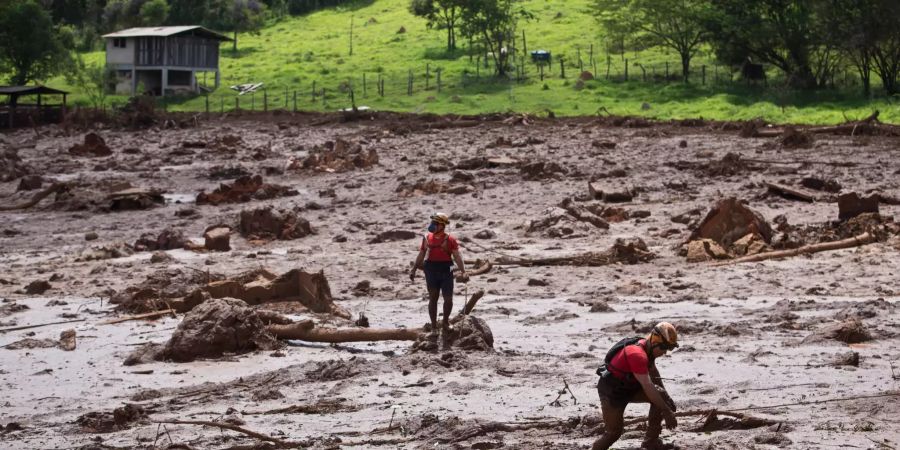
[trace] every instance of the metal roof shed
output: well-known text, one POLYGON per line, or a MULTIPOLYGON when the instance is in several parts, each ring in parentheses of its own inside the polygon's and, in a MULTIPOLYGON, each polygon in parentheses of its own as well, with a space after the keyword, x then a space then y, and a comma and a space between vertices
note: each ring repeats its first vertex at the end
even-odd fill
POLYGON ((0 107, 0 124, 6 123, 9 128, 14 128, 17 112, 24 110, 32 120, 36 112, 39 121, 47 121, 47 119, 61 120, 65 114, 66 104, 68 92, 40 85, 34 86, 0 86, 0 96, 6 96, 8 100, 5 106, 0 107), (43 103, 43 97, 47 95, 62 95, 62 103, 54 105, 43 103), (22 96, 36 96, 37 100, 36 104, 23 104, 18 101, 22 96), (3 115, 7 115, 6 120, 2 120, 3 115))

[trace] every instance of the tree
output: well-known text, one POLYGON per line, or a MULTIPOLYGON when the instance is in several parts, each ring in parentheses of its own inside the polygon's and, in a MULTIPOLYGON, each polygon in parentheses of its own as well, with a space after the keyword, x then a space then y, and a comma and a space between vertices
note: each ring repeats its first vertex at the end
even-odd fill
POLYGON ((785 74, 791 86, 806 89, 817 88, 822 80, 818 78, 813 67, 817 65, 816 59, 833 57, 829 52, 817 52, 825 41, 821 35, 822 28, 818 26, 814 7, 820 0, 711 0, 712 10, 707 24, 710 32, 710 41, 719 59, 727 64, 738 65, 750 58, 756 62, 769 63, 781 69, 785 74))
POLYGON ((447 50, 450 51, 457 49, 456 40, 456 28, 462 14, 462 7, 467 3, 466 0, 412 0, 410 6, 410 10, 415 16, 426 18, 428 28, 444 28, 447 32, 447 50))
POLYGON ((670 48, 677 52, 680 56, 684 81, 688 82, 691 61, 708 35, 705 20, 711 11, 707 0, 596 0, 595 4, 599 21, 614 35, 622 35, 632 32, 638 32, 636 39, 643 41, 652 46, 661 46, 670 48))
POLYGON ((505 77, 508 73, 510 52, 514 50, 511 45, 515 38, 517 25, 520 18, 530 19, 532 15, 523 9, 514 8, 515 0, 468 0, 462 10, 461 22, 464 33, 474 37, 478 37, 484 46, 490 53, 494 62, 495 74, 500 77, 505 77))
POLYGON ((49 13, 33 0, 13 0, 0 3, 0 55, 0 65, 8 67, 12 72, 11 83, 15 85, 23 85, 30 81, 40 80, 60 72, 69 61, 69 54, 62 41, 49 13))
POLYGON ((146 26, 160 26, 165 23, 169 13, 169 6, 166 0, 149 0, 140 7, 140 15, 142 24, 146 26))
POLYGON ((237 53, 238 45, 238 33, 244 33, 248 32, 258 34, 265 23, 265 17, 266 9, 265 5, 256 0, 216 0, 215 7, 211 9, 211 25, 226 31, 233 32, 233 51, 237 53))
POLYGON ((102 65, 87 65, 82 57, 79 55, 73 62, 71 69, 66 74, 66 79, 68 83, 78 88, 79 91, 86 95, 94 108, 101 109, 105 107, 106 103, 108 85, 115 82, 114 73, 108 70, 102 65))

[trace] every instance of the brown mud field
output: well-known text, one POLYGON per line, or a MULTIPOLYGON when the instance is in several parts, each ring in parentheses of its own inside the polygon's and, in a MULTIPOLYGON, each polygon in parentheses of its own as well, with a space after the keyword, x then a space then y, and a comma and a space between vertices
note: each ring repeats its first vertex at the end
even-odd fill
MULTIPOLYGON (((823 130, 688 121, 665 123, 613 118, 539 119, 526 116, 438 117, 404 115, 340 116, 276 114, 149 121, 141 129, 101 124, 83 128, 51 126, 0 134, 0 448, 62 448, 361 448, 587 449, 602 429, 595 371, 610 344, 665 319, 679 327, 681 347, 657 363, 682 416, 677 430, 663 432, 664 441, 685 449, 900 449, 900 228, 892 219, 900 210, 900 138, 869 123, 823 130), (454 315, 480 290, 485 294, 446 338, 428 334, 424 281, 407 275, 428 221, 434 211, 448 212, 470 269, 480 268, 468 283, 456 283, 454 315)), ((627 427, 618 449, 638 448, 643 434, 641 423, 627 427)), ((643 417, 648 405, 630 405, 626 417, 643 417)))

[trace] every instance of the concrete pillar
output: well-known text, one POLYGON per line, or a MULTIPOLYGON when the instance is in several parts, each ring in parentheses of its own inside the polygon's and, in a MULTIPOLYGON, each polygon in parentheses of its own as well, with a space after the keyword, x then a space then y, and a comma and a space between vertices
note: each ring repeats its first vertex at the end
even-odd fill
POLYGON ((137 72, 134 67, 133 67, 131 71, 131 95, 134 96, 136 95, 137 79, 137 72))

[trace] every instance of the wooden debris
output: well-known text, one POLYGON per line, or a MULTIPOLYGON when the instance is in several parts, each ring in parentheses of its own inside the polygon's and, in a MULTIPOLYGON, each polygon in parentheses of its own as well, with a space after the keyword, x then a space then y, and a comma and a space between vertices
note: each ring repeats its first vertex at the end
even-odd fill
POLYGON ((872 243, 876 241, 875 237, 871 234, 867 232, 851 238, 838 241, 808 245, 794 249, 768 252, 742 257, 718 264, 723 265, 739 263, 754 262, 775 259, 779 259, 801 255, 856 247, 872 243))
POLYGON ((795 199, 808 202, 815 202, 820 200, 817 195, 804 189, 793 188, 785 185, 769 182, 765 183, 769 191, 787 199, 795 199))
POLYGON ((150 318, 154 318, 170 314, 174 317, 177 317, 174 309, 167 309, 163 310, 134 315, 122 317, 105 321, 98 324, 101 325, 107 325, 119 323, 134 320, 146 319, 150 318))
POLYGON ((68 187, 68 185, 64 183, 56 183, 36 194, 32 198, 32 199, 24 203, 18 205, 6 206, 0 205, 0 211, 12 211, 16 210, 27 209, 36 205, 45 198, 55 193, 62 191, 68 187))
POLYGON ((87 319, 74 319, 76 320, 71 320, 32 325, 20 326, 10 328, 0 329, 0 334, 8 332, 42 327, 60 324, 74 323, 79 322, 83 322, 87 319))

